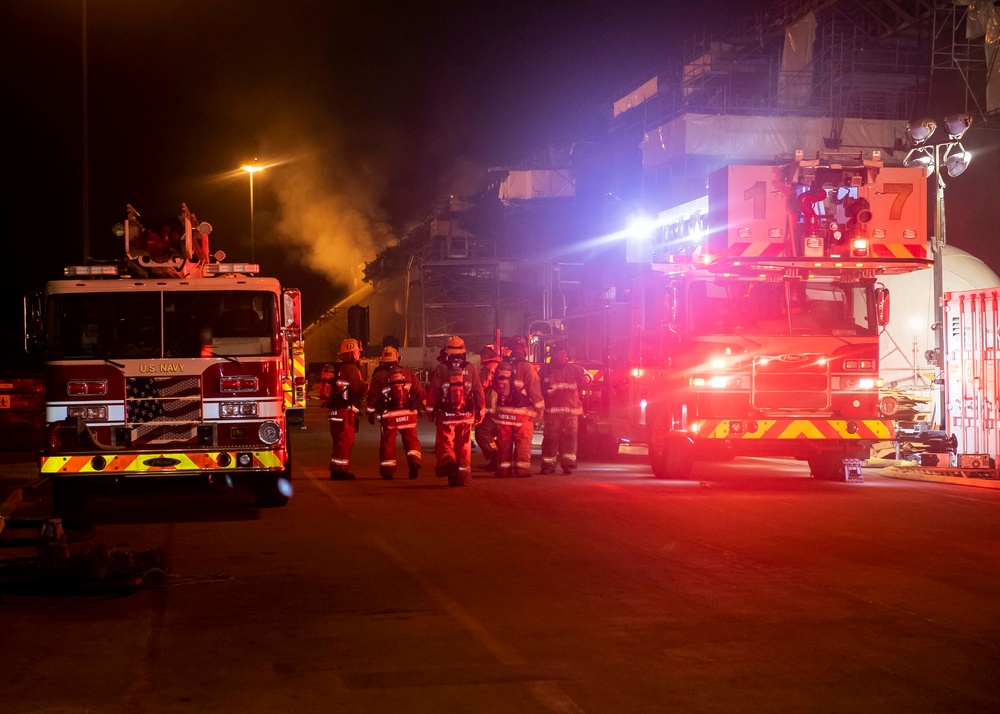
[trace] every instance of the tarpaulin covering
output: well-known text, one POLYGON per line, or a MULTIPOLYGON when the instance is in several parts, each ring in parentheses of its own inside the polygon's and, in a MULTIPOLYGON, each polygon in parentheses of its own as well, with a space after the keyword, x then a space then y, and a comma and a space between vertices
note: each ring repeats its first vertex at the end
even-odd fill
POLYGON ((990 114, 1000 109, 1000 64, 997 60, 1000 56, 1000 11, 992 0, 958 0, 957 4, 968 6, 968 19, 966 29, 967 40, 983 36, 988 75, 986 79, 986 112, 990 114))
POLYGON ((511 171, 505 180, 500 184, 499 197, 504 203, 514 200, 528 200, 535 199, 573 197, 575 193, 575 185, 570 170, 526 170, 524 171, 511 171))
MULTIPOLYGON (((777 156, 791 156, 800 148, 808 158, 825 149, 823 138, 832 135, 833 118, 686 114, 646 133, 641 146, 644 169, 651 169, 687 155, 723 156, 733 160, 772 160, 777 156)), ((848 118, 843 120, 840 149, 892 148, 897 138, 904 137, 906 122, 890 120, 865 120, 848 118)))
POLYGON ((656 95, 658 91, 658 77, 654 77, 646 82, 628 95, 616 101, 613 106, 613 115, 616 117, 625 112, 637 106, 646 100, 656 95))
POLYGON ((800 20, 786 28, 778 81, 778 89, 779 103, 783 106, 800 104, 808 99, 812 90, 812 72, 813 52, 817 23, 814 13, 809 12, 800 20))

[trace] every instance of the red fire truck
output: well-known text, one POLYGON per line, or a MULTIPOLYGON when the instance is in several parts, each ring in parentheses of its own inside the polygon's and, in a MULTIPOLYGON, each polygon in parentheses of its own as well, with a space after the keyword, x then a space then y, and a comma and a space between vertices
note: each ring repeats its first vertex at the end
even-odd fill
POLYGON ((925 177, 920 170, 884 166, 877 151, 868 158, 861 154, 825 154, 779 166, 728 166, 709 175, 708 196, 663 213, 650 229, 629 239, 628 260, 632 264, 628 284, 596 312, 582 313, 581 319, 607 326, 599 339, 592 331, 574 332, 575 314, 562 320, 572 354, 597 353, 602 360, 585 366, 598 370, 580 443, 647 442, 652 469, 657 478, 684 478, 695 461, 740 455, 785 456, 808 461, 813 475, 821 479, 861 481, 860 465, 872 441, 893 439, 893 423, 879 414, 879 333, 888 321, 889 297, 878 276, 928 267, 925 177))
MULTIPOLYGON (((287 333, 286 347, 287 353, 287 370, 283 378, 284 404, 288 424, 304 424, 307 385, 306 374, 304 335, 302 330, 297 329, 287 333)), ((285 299, 291 303, 285 307, 293 314, 301 315, 301 297, 298 290, 289 289, 285 291, 285 299)))
POLYGON ((210 224, 200 223, 184 205, 179 219, 145 227, 130 205, 127 220, 114 231, 126 240, 124 262, 65 267, 65 279, 49 282, 43 293, 26 296, 26 346, 44 355, 47 432, 39 468, 54 484, 57 510, 78 509, 89 489, 101 483, 160 477, 200 477, 230 483, 241 480, 251 485, 261 507, 284 506, 291 493, 291 464, 283 387, 290 383, 292 349, 301 334, 300 292, 282 288, 275 278, 255 277, 258 265, 222 262, 224 253, 209 253, 210 224))

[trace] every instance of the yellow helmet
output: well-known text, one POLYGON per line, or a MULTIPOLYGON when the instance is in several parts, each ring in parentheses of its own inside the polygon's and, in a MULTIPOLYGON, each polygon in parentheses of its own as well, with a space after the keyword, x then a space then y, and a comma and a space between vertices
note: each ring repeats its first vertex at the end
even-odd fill
POLYGON ((383 350, 380 359, 380 363, 393 363, 399 361, 399 354, 396 348, 392 346, 386 346, 383 350))
POLYGON ((444 350, 446 355, 451 355, 466 354, 466 347, 463 339, 458 336, 452 336, 448 340, 444 350))
POLYGON ((359 341, 351 338, 343 340, 341 344, 340 349, 338 354, 342 355, 357 351, 360 352, 361 348, 359 341))

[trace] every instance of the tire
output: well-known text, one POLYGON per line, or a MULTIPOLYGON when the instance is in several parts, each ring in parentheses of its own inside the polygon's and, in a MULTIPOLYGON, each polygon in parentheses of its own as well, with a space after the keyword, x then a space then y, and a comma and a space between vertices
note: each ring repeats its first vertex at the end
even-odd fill
POLYGON ((648 446, 650 463, 655 478, 663 480, 667 479, 680 480, 689 478, 693 462, 691 450, 681 439, 671 435, 662 419, 657 419, 651 426, 648 446))
POLYGON ((62 519, 64 527, 68 529, 84 531, 88 530, 92 527, 88 509, 88 493, 86 484, 75 480, 67 479, 54 479, 52 483, 53 489, 53 510, 55 516, 62 519))
POLYGON ((289 447, 285 468, 281 472, 264 474, 259 475, 253 485, 256 505, 260 508, 278 508, 287 505, 291 492, 292 464, 292 455, 289 447))
POLYGON ((844 464, 844 460, 841 454, 818 454, 808 459, 811 475, 818 480, 837 482, 846 482, 846 476, 844 464))

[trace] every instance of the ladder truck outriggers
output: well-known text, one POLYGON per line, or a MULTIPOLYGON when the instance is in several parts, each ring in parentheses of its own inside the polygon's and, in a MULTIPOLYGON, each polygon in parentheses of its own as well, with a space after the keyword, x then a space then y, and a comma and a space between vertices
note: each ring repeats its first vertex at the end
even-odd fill
POLYGON ((709 174, 708 195, 663 213, 652 229, 628 239, 628 260, 634 270, 627 301, 604 309, 627 309, 628 319, 605 320, 606 325, 627 325, 627 335, 605 337, 605 358, 594 401, 606 418, 591 419, 590 430, 600 433, 605 425, 624 431, 613 438, 647 443, 652 470, 657 478, 685 478, 695 461, 738 456, 790 457, 807 461, 815 478, 858 482, 872 442, 893 439, 893 422, 879 413, 879 334, 889 319, 889 293, 879 282, 879 276, 928 267, 926 179, 920 169, 883 166, 878 150, 869 154, 824 153, 775 166, 732 165, 709 174))
POLYGON ((41 474, 53 480, 57 512, 75 512, 82 508, 88 491, 101 484, 162 477, 198 477, 227 484, 239 481, 251 485, 259 507, 285 506, 291 493, 291 457, 286 418, 288 407, 285 392, 295 385, 294 348, 301 341, 300 291, 283 288, 275 278, 257 277, 258 265, 224 262, 223 252, 209 253, 210 224, 198 221, 184 204, 179 219, 145 227, 131 205, 125 223, 116 225, 114 232, 125 240, 125 261, 65 267, 65 278, 47 283, 45 291, 25 296, 26 349, 42 354, 45 366, 46 434, 40 461, 41 474))

